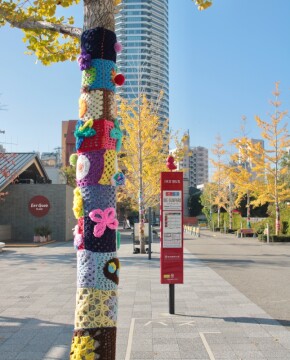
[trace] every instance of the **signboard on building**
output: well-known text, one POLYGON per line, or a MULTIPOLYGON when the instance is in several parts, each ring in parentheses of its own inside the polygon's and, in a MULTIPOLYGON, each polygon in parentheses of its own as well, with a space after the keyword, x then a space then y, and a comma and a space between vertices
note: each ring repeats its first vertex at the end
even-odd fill
POLYGON ((39 195, 35 196, 29 201, 28 207, 29 211, 33 216, 38 217, 42 217, 48 214, 48 213, 50 209, 50 204, 49 200, 46 197, 39 195))
POLYGON ((183 172, 163 172, 161 175, 161 257, 160 261, 161 275, 161 284, 179 284, 183 283, 183 172))

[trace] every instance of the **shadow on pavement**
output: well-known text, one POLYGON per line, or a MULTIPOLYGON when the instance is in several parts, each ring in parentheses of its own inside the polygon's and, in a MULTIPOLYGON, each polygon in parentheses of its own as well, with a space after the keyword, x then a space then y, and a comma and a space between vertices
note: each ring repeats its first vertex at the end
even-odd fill
POLYGON ((268 325, 275 326, 279 326, 290 327, 290 320, 282 320, 267 318, 247 317, 222 317, 210 316, 190 315, 178 313, 177 313, 174 315, 185 317, 192 318, 217 319, 223 320, 226 322, 230 322, 248 324, 268 325))

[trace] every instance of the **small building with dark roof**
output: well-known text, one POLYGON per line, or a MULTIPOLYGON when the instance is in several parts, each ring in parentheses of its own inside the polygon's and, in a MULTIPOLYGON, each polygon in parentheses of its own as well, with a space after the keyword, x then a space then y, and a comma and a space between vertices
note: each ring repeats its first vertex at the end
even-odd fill
POLYGON ((34 233, 36 228, 45 227, 51 230, 51 238, 56 241, 66 241, 73 238, 72 229, 76 222, 72 211, 73 201, 73 188, 65 184, 52 184, 42 163, 36 153, 0 153, 0 193, 8 193, 0 203, 0 241, 23 243, 33 242, 34 233))

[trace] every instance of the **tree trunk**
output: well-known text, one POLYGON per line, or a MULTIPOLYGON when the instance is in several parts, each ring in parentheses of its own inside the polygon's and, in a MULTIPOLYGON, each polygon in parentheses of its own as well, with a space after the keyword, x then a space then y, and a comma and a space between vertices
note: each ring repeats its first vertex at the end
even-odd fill
POLYGON ((116 106, 114 77, 117 73, 115 48, 116 38, 114 31, 114 0, 84 0, 84 29, 81 40, 81 54, 79 61, 82 72, 82 87, 81 91, 79 120, 75 132, 78 157, 76 167, 77 188, 75 189, 74 208, 78 223, 75 229, 75 246, 77 250, 77 287, 75 321, 75 328, 72 342, 70 360, 92 359, 109 360, 115 360, 116 346, 116 329, 118 298, 117 289, 119 278, 119 261, 117 257, 116 243, 118 222, 115 217, 116 199, 116 193, 114 180, 117 173, 116 164, 116 139, 121 139, 115 136, 118 129, 116 122, 116 106))
POLYGON ((247 228, 251 228, 250 213, 250 200, 249 191, 247 191, 247 206, 246 204, 247 210, 247 228))
POLYGON ((275 234, 278 236, 280 233, 280 210, 279 205, 280 204, 276 203, 276 219, 275 226, 276 224, 275 229, 275 234))

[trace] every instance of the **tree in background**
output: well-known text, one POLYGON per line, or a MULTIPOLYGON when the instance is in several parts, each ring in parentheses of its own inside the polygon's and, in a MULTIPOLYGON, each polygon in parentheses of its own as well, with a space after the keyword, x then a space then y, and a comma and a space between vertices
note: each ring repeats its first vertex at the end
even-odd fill
POLYGON ((189 216, 193 216, 194 217, 200 215, 202 211, 201 196, 202 192, 198 189, 194 187, 190 187, 189 192, 188 204, 189 216))
POLYGON ((211 182, 205 184, 204 188, 200 197, 201 204, 202 206, 202 211, 205 215, 211 228, 213 229, 212 216, 214 208, 214 197, 217 191, 216 184, 217 183, 211 182))
POLYGON ((220 216, 221 208, 226 208, 228 201, 228 194, 229 178, 228 174, 225 170, 226 165, 224 159, 226 152, 224 148, 224 144, 221 141, 221 137, 217 135, 216 142, 212 151, 213 155, 215 156, 215 160, 211 158, 211 161, 215 169, 212 178, 216 185, 214 193, 212 194, 213 198, 213 204, 217 206, 217 227, 219 228, 221 227, 220 220, 220 216))
MULTIPOLYGON (((244 136, 240 138, 234 138, 231 142, 231 144, 234 144, 237 150, 237 152, 231 156, 232 161, 232 165, 229 170, 229 174, 231 181, 234 185, 235 189, 236 197, 235 205, 238 207, 246 195, 247 221, 247 228, 251 228, 250 217, 251 216, 250 209, 250 200, 252 189, 252 173, 250 165, 251 161, 249 147, 250 139, 244 136)), ((254 146, 254 144, 251 145, 254 146)))
POLYGON ((145 95, 140 95, 140 97, 130 101, 122 99, 120 107, 121 128, 124 134, 122 150, 119 157, 120 165, 126 175, 126 181, 125 186, 122 190, 122 193, 131 199, 133 204, 139 207, 139 219, 140 229, 139 233, 140 239, 140 249, 141 253, 145 253, 144 224, 145 220, 145 209, 156 206, 159 202, 160 188, 160 172, 166 171, 166 159, 168 155, 169 142, 168 129, 168 121, 164 122, 161 127, 158 112, 158 107, 159 103, 150 102, 145 95))
POLYGON ((59 170, 61 170, 61 175, 65 178, 66 184, 72 187, 75 187, 76 185, 75 172, 75 168, 71 166, 65 166, 67 167, 63 167, 59 170))
POLYGON ((279 83, 276 83, 273 94, 275 99, 270 102, 274 108, 274 112, 270 116, 270 122, 264 121, 258 116, 255 117, 258 126, 261 130, 261 135, 266 143, 264 148, 260 143, 255 146, 249 143, 253 165, 252 169, 255 174, 255 178, 253 182, 253 194, 256 200, 251 202, 255 205, 260 205, 267 202, 275 204, 275 234, 279 236, 280 228, 280 203, 290 198, 290 190, 287 185, 283 180, 284 175, 288 172, 287 166, 283 165, 282 161, 286 152, 286 148, 290 146, 290 141, 286 123, 282 123, 288 111, 280 111, 281 103, 279 99, 280 94, 279 89, 279 83))

